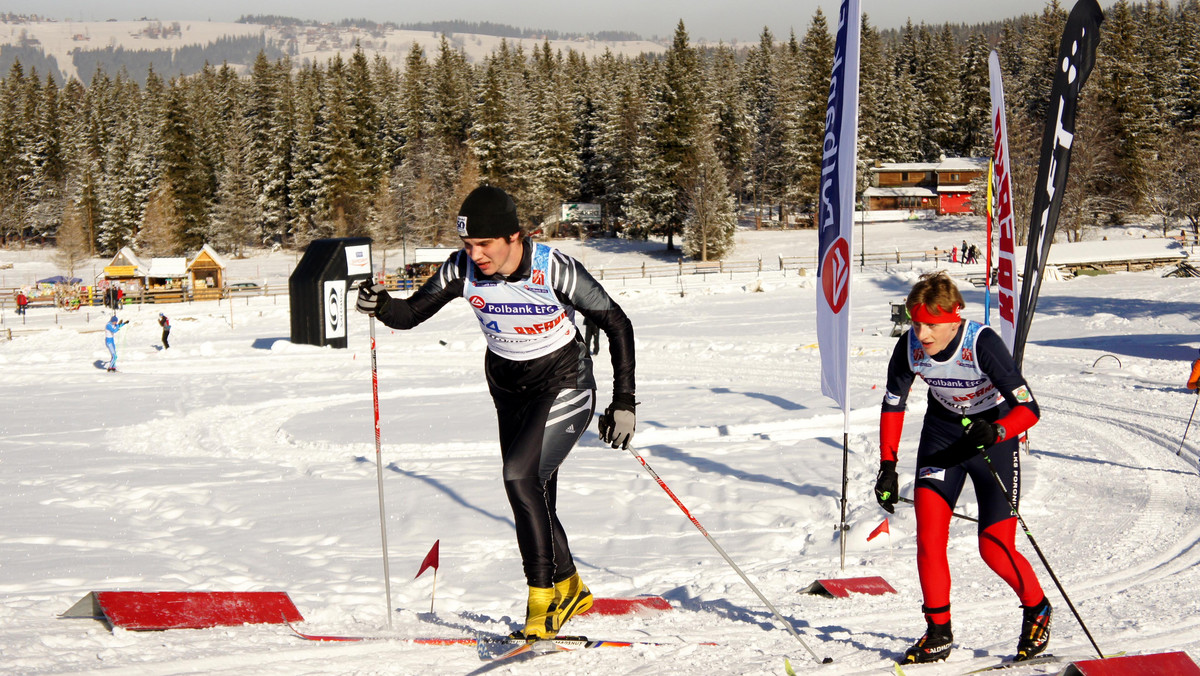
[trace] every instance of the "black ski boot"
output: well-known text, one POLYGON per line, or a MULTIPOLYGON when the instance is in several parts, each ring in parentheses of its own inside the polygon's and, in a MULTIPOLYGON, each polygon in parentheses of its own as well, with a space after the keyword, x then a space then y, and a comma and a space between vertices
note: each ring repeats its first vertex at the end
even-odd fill
POLYGON ((944 624, 937 624, 927 620, 927 632, 915 644, 906 651, 902 663, 907 664, 920 664, 945 660, 950 655, 953 638, 949 620, 944 624))
POLYGON ((1050 629, 1052 614, 1052 607, 1044 596, 1041 602, 1033 606, 1023 606, 1023 622, 1016 655, 1013 661, 1018 662, 1027 660, 1036 656, 1046 649, 1050 636, 1050 629))

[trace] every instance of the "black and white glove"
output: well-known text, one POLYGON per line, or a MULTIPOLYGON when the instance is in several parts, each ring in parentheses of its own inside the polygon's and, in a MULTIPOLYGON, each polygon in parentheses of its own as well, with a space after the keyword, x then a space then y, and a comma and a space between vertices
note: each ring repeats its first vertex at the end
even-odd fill
POLYGON ((881 462, 874 491, 879 505, 889 513, 894 513, 894 507, 899 499, 898 476, 896 469, 896 461, 885 461, 881 462))
POLYGON ((390 296, 382 284, 368 280, 364 280, 360 285, 357 299, 356 310, 361 313, 371 315, 375 315, 380 307, 390 301, 390 296))
POLYGON ((634 395, 626 393, 615 393, 612 402, 598 420, 599 437, 604 442, 610 444, 612 448, 628 449, 634 433, 636 420, 634 395))

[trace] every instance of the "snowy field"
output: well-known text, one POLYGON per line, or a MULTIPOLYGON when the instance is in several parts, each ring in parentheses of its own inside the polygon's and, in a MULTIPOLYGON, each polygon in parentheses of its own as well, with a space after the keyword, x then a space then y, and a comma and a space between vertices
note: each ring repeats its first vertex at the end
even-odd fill
MULTIPOLYGON (((352 315, 348 350, 292 345, 284 297, 162 306, 173 321, 170 350, 160 350, 155 308, 124 310, 118 374, 94 368, 106 355, 99 321, 77 322, 0 343, 0 514, 0 671, 13 674, 644 674, 781 674, 787 657, 802 674, 883 674, 922 631, 911 505, 899 505, 887 536, 865 540, 885 516, 871 494, 878 463, 877 427, 887 360, 892 349, 888 303, 901 300, 921 269, 856 271, 853 283, 848 554, 842 571, 836 534, 841 490, 843 414, 820 392, 814 277, 772 272, 684 280, 609 284, 632 319, 638 342, 638 452, 829 664, 817 665, 629 454, 600 445, 593 425, 561 469, 559 507, 582 575, 598 596, 663 595, 675 609, 652 617, 575 619, 566 630, 599 638, 662 642, 666 645, 563 653, 498 667, 480 662, 472 647, 417 646, 403 638, 509 632, 523 620, 525 590, 496 447, 494 414, 481 371, 484 345, 469 307, 458 302, 410 333, 378 330, 378 367, 394 628, 387 630, 373 431, 368 319, 352 315), (352 644, 306 643, 279 624, 160 632, 110 631, 98 621, 57 617, 90 591, 287 591, 305 618, 301 631, 388 636, 396 640, 352 644), (882 575, 899 593, 834 600, 800 593, 817 578, 882 575), (431 574, 412 579, 435 539, 442 549, 434 612, 430 613, 431 574)), ((1200 343, 1200 280, 1161 277, 1162 270, 1045 281, 1026 353, 1025 373, 1043 408, 1024 467, 1023 516, 1102 650, 1138 654, 1181 649, 1200 660, 1200 429, 1194 424, 1177 456, 1196 395, 1183 388, 1200 343)), ((1013 654, 1021 616, 1016 598, 977 556, 973 524, 956 520, 950 533, 956 647, 948 663, 913 672, 956 675, 1013 654)), ((927 248, 983 239, 977 220, 942 220, 929 223, 868 225, 867 252, 927 248)), ((1051 652, 1085 658, 1092 647, 1023 535, 1017 544, 1034 565, 1056 610, 1051 652)), ((813 254, 814 232, 742 232, 736 259, 813 254)), ((636 265, 663 245, 597 240, 557 245, 594 265, 636 265)), ((42 251, 0 251, 2 287, 58 271, 42 251)), ((295 256, 265 256, 232 262, 230 278, 283 283, 295 256)), ((901 493, 911 498, 913 461, 926 396, 913 394, 901 448, 901 493)), ((1081 246, 1127 251, 1143 234, 1135 228, 1081 246)), ((982 318, 982 290, 964 284, 968 317, 982 318)), ((609 401, 610 366, 598 361, 601 406, 609 401)), ((1042 665, 1007 673, 1056 673, 1063 665, 1042 665)), ((970 487, 957 509, 975 514, 970 487)))

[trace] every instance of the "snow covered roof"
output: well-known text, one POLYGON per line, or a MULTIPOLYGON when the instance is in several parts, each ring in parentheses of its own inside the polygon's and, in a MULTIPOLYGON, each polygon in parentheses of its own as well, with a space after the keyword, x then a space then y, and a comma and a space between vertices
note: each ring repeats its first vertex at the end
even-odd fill
POLYGON ((969 184, 943 184, 936 187, 938 193, 972 193, 973 191, 969 184))
POLYGON ((130 247, 122 247, 109 263, 110 266, 134 266, 140 273, 144 270, 146 266, 133 251, 130 247))
POLYGON ((186 266, 190 269, 195 264, 202 254, 206 254, 210 258, 222 269, 228 268, 228 261, 215 251, 207 242, 186 266))
POLYGON ((905 163, 894 163, 884 162, 878 166, 869 168, 874 172, 901 172, 934 171, 938 165, 935 163, 919 163, 915 162, 905 163))
POLYGON ((171 257, 167 258, 155 258, 151 259, 148 269, 144 270, 144 277, 165 279, 166 278, 179 278, 187 276, 187 259, 183 257, 171 257))
POLYGON ((936 164, 936 171, 981 171, 987 169, 988 162, 988 158, 943 158, 942 161, 936 164))
POLYGON ((863 191, 864 197, 936 197, 936 193, 930 189, 922 187, 870 187, 863 191))
POLYGON ((979 171, 987 169, 988 158, 967 158, 955 157, 953 158, 943 158, 937 162, 916 162, 896 163, 882 162, 878 166, 869 168, 874 172, 912 172, 979 171))

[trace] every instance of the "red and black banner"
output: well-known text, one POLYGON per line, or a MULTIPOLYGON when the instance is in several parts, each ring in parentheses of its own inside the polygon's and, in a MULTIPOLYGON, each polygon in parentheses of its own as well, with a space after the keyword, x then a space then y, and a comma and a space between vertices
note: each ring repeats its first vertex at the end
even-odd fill
POLYGON ((1035 188, 1014 347, 1014 359, 1019 368, 1022 362, 1025 343, 1034 313, 1046 260, 1053 240, 1067 178, 1074 132, 1078 96, 1093 67, 1103 14, 1097 0, 1079 0, 1069 14, 1060 45, 1042 142, 1038 173, 1035 188))

